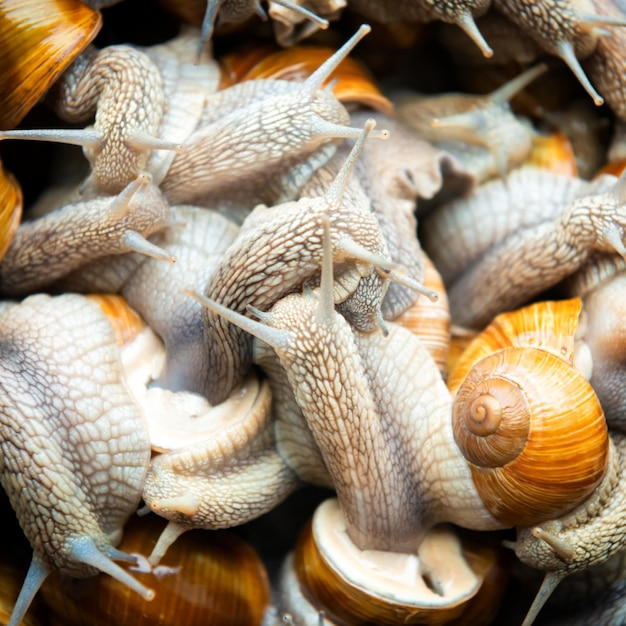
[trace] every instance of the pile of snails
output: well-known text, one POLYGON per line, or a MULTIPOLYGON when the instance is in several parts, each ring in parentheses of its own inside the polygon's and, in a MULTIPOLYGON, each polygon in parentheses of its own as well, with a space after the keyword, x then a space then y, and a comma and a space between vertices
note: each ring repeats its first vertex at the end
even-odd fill
POLYGON ((110 2, 1 0, 0 125, 0 481, 33 554, 21 590, 10 588, 8 624, 142 624, 205 623, 258 625, 451 624, 614 623, 621 615, 626 507, 623 275, 626 253, 626 175, 621 177, 626 8, 620 0, 541 1, 250 0, 110 2), (544 578, 534 582, 513 616, 502 600, 534 570, 544 578), (154 34, 134 39, 123 31, 147 7, 154 10, 154 34), (433 71, 412 71, 435 51, 441 56, 433 71), (573 616, 574 598, 589 597, 587 613, 573 616), (33 168, 38 144, 53 158, 33 168), (579 99, 569 119, 568 94, 579 99))

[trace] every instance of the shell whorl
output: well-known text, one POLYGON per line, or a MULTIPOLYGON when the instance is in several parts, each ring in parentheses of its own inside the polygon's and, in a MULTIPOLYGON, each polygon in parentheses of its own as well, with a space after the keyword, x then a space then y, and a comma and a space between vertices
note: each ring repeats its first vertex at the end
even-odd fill
MULTIPOLYGON (((595 392, 584 377, 571 363, 571 350, 548 349, 532 335, 527 343, 536 345, 516 345, 520 336, 507 347, 500 345, 488 354, 474 345, 485 338, 480 335, 468 349, 479 356, 469 364, 463 357, 450 377, 452 392, 455 396, 453 408, 453 427, 455 440, 470 466, 473 481, 488 510, 502 522, 522 527, 558 517, 571 510, 591 494, 606 473, 609 444, 606 421, 595 392), (460 365, 467 374, 461 382, 460 365)), ((564 337, 555 328, 556 344, 564 347, 564 337)), ((538 309, 530 309, 531 316, 538 318, 538 309)))

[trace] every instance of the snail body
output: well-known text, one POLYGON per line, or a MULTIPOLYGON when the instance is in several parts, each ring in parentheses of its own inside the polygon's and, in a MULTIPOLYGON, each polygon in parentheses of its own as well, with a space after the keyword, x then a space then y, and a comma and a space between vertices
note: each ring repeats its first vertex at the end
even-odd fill
POLYGON ((601 402, 609 425, 612 429, 624 432, 626 425, 624 421, 624 411, 626 407, 625 368, 623 357, 623 341, 624 331, 623 316, 626 261, 617 255, 595 255, 587 265, 567 281, 568 291, 573 295, 577 295, 583 299, 585 315, 585 341, 591 354, 592 364, 591 374, 589 379, 601 402))
MULTIPOLYGON (((528 497, 539 488, 556 496, 538 499, 528 518, 539 522, 570 510, 592 493, 605 476, 608 453, 608 437, 605 419, 595 394, 582 375, 559 353, 525 348, 513 367, 527 363, 530 378, 527 405, 533 425, 517 426, 515 420, 524 420, 525 409, 512 410, 513 450, 502 452, 505 459, 497 459, 500 446, 496 441, 494 456, 479 460, 454 429, 478 430, 478 438, 490 434, 491 418, 483 425, 463 416, 464 393, 474 383, 471 379, 456 393, 454 409, 434 362, 414 336, 392 323, 388 327, 389 334, 349 332, 342 318, 330 310, 333 289, 322 279, 320 304, 310 295, 290 295, 276 303, 269 313, 256 312, 264 324, 256 323, 205 298, 201 302, 274 347, 285 369, 296 400, 318 446, 346 514, 348 534, 357 546, 403 552, 419 544, 426 529, 440 521, 451 521, 461 526, 484 530, 515 525, 531 505, 525 501, 521 511, 507 511, 506 493, 489 494, 500 474, 515 482, 517 452, 523 454, 518 462, 522 473, 518 486, 528 484, 528 497), (551 440, 564 446, 552 457, 558 459, 551 473, 542 463, 548 429, 562 432, 551 440), (322 305, 332 320, 333 340, 312 341, 307 335, 319 328, 322 305), (565 436, 575 430, 584 436, 590 459, 584 464, 578 463, 577 450, 565 436), (360 459, 367 458, 369 472, 377 478, 368 478, 365 488, 346 462, 347 450, 357 467, 360 459), (561 414, 570 397, 580 397, 587 409, 574 411, 581 416, 580 432, 569 414, 561 414), (394 493, 393 499, 377 502, 366 486, 387 481, 382 474, 394 476, 383 493, 394 493), (406 474, 395 475, 385 461, 392 447, 404 460, 400 465, 411 470, 406 474), (325 379, 323 387, 309 383, 326 370, 331 378, 350 371, 350 377, 338 384, 325 379), (553 367, 559 374, 546 387, 554 387, 555 396, 549 397, 541 378, 547 362, 549 372, 553 367), (436 476, 455 477, 456 484, 465 484, 469 488, 450 493, 436 476), (322 349, 311 354, 314 346, 334 345, 341 350, 329 365, 322 349), (364 498, 374 509, 361 520, 356 502, 364 498), (367 429, 367 440, 376 442, 377 449, 367 453, 361 445, 363 429, 367 429), (341 390, 341 398, 331 402, 323 388, 341 390), (358 429, 351 424, 354 415, 370 415, 358 429), (421 384, 412 383, 402 375, 391 376, 390 371, 411 373, 421 384), (546 416, 533 414, 534 403, 543 408, 550 406, 546 416), (332 433, 337 429, 351 438, 348 445, 332 433), (332 362, 351 358, 351 367, 337 367, 332 362), (383 432, 398 433, 395 444, 383 432), (576 476, 570 483, 566 478, 574 467, 576 476), (572 387, 562 395, 565 379, 572 387), (485 477, 485 491, 476 476, 485 477), (582 387, 584 391, 578 396, 572 390, 582 387), (413 407, 410 415, 405 415, 406 405, 413 407), (454 426, 449 416, 454 415, 459 424, 454 426), (311 347, 303 351, 297 341, 311 347), (530 433, 528 450, 524 433, 530 433), (334 426, 327 425, 332 414, 334 426), (469 464, 460 449, 470 458, 469 464), (534 436, 543 441, 535 444, 534 436)), ((501 381, 505 376, 488 362, 485 375, 501 381)), ((325 251, 323 275, 330 270, 330 252, 325 251)), ((488 408, 507 400, 494 395, 488 408)), ((509 356, 517 347, 500 351, 509 356)), ((512 384, 519 392, 520 380, 512 384)), ((468 400, 470 411, 476 401, 468 400)), ((517 495, 509 503, 515 507, 517 495)), ((556 342, 560 352, 563 342, 556 342)))
POLYGON ((467 164, 468 169, 475 170, 479 180, 485 180, 499 174, 503 179, 507 172, 523 163, 528 157, 532 149, 534 131, 511 112, 509 101, 546 69, 546 65, 537 65, 508 82, 490 94, 483 96, 455 93, 421 98, 411 93, 399 94, 395 100, 399 119, 419 132, 423 138, 448 151, 467 164))
MULTIPOLYGON (((198 56, 212 37, 216 19, 223 23, 240 23, 256 15, 267 20, 267 15, 261 5, 261 0, 194 0, 186 3, 170 1, 166 3, 173 10, 180 13, 190 21, 201 27, 201 34, 198 46, 198 56), (204 4, 204 12, 201 11, 204 4)), ((278 12, 279 20, 288 25, 294 25, 303 20, 307 20, 314 24, 312 28, 305 29, 305 35, 319 28, 328 28, 328 21, 303 5, 312 0, 270 0, 270 16, 275 17, 276 13, 273 9, 277 6, 286 10, 286 16, 282 12, 278 12)), ((345 0, 332 0, 330 8, 326 6, 326 13, 332 15, 336 10, 345 6, 345 0)), ((287 45, 291 32, 283 30, 280 38, 282 45, 287 45)), ((318 0, 312 1, 318 4, 318 0)))
POLYGON ((472 40, 479 48, 485 57, 490 57, 494 53, 479 31, 475 23, 474 18, 484 14, 491 4, 491 0, 447 0, 438 3, 426 2, 419 0, 403 0, 399 1, 385 0, 351 0, 350 6, 356 10, 371 18, 381 22, 400 20, 427 22, 438 20, 458 25, 472 40))
POLYGON ((53 298, 38 294, 8 309, 3 316, 3 334, 6 345, 11 347, 2 361, 2 386, 9 401, 2 409, 3 470, 1 480, 22 527, 33 548, 33 560, 10 622, 11 626, 18 624, 45 577, 54 569, 76 577, 93 576, 99 571, 107 572, 149 600, 154 594, 112 561, 131 558, 116 550, 125 521, 138 505, 149 458, 149 442, 142 417, 124 387, 112 328, 97 304, 75 294, 53 298), (59 343, 59 337, 71 342, 64 349, 59 343))
POLYGON ((37 219, 22 223, 17 230, 0 267, 0 291, 5 295, 15 296, 30 293, 43 288, 99 256, 124 253, 133 250, 171 262, 176 262, 173 257, 144 238, 165 226, 170 218, 170 209, 159 190, 144 175, 128 185, 122 193, 114 197, 102 197, 70 204, 37 219))
MULTIPOLYGON (((373 267, 384 267, 389 263, 377 220, 371 212, 362 210, 362 205, 354 206, 350 197, 344 200, 345 188, 365 137, 363 134, 336 179, 321 197, 303 199, 270 208, 258 207, 247 219, 233 244, 226 253, 206 287, 207 296, 236 311, 243 312, 247 303, 262 308, 270 306, 283 295, 294 291, 313 275, 317 274, 323 251, 321 234, 323 217, 331 212, 337 249, 336 256, 347 266, 335 298, 343 302, 358 289, 360 279, 373 273, 373 267), (259 276, 259 262, 262 257, 265 267, 259 276), (242 250, 246 251, 246 258, 242 262, 242 250), (254 285, 255 296, 249 295, 254 285), (267 285, 261 290, 257 285, 267 285)), ((250 363, 252 344, 241 330, 211 312, 205 312, 204 341, 211 365, 207 373, 206 395, 213 402, 221 402, 242 378, 250 363)), ((367 323, 376 318, 384 292, 380 294, 366 313, 367 323)))
POLYGON ((67 121, 78 122, 88 120, 95 114, 94 128, 82 130, 61 130, 5 131, 0 138, 29 139, 43 141, 55 141, 83 146, 92 168, 91 174, 82 187, 89 187, 92 194, 116 194, 143 173, 152 149, 180 150, 180 145, 160 140, 157 135, 165 104, 165 99, 161 74, 149 57, 132 46, 109 46, 101 50, 89 49, 76 59, 57 86, 56 111, 67 121))
MULTIPOLYGON (((585 190, 585 181, 542 173, 530 168, 522 168, 507 178, 508 191, 497 180, 487 184, 476 196, 493 193, 499 188, 504 192, 502 199, 491 206, 510 212, 507 221, 491 220, 477 240, 484 253, 473 254, 474 244, 469 236, 458 248, 462 253, 457 261, 451 254, 451 261, 459 267, 469 266, 469 270, 456 276, 445 267, 446 260, 437 255, 436 238, 430 239, 428 223, 424 225, 423 245, 441 272, 448 290, 453 321, 462 325, 479 328, 485 325, 499 312, 519 306, 578 270, 596 252, 617 252, 622 255, 624 248, 622 239, 624 180, 606 175, 585 190), (535 207, 529 202, 522 212, 520 201, 521 197, 532 198, 535 193, 538 202, 535 207), (479 287, 484 284, 490 284, 489 294, 479 287), (512 223, 526 227, 511 230, 512 223), (557 193, 553 200, 549 200, 551 192, 557 193), (515 187, 516 194, 509 196, 515 187), (516 186, 525 179, 523 186, 516 186), (465 261, 459 260, 466 253, 465 261)), ((454 209, 445 216, 446 210, 433 217, 433 224, 466 219, 469 228, 475 228, 478 213, 464 215, 454 209)), ((476 209, 489 207, 490 201, 474 205, 476 209)), ((465 204, 464 199, 454 203, 459 208, 465 204)))
POLYGON ((584 72, 578 59, 582 59, 592 54, 597 46, 600 28, 612 25, 624 25, 626 21, 623 16, 617 18, 599 13, 592 0, 577 0, 573 2, 560 0, 535 2, 530 0, 522 0, 511 2, 504 0, 493 0, 493 7, 517 24, 545 50, 560 57, 569 67, 597 106, 603 104, 604 100, 591 83, 584 72))
POLYGON ((180 285, 190 284, 199 290, 204 290, 211 276, 221 261, 223 254, 236 238, 238 227, 217 211, 191 206, 176 206, 171 208, 178 222, 151 235, 148 241, 170 257, 178 259, 174 265, 140 254, 109 255, 92 261, 53 285, 55 291, 118 293, 123 296, 129 306, 139 313, 149 326, 164 341, 166 356, 165 365, 155 381, 156 385, 174 392, 185 391, 201 394, 204 390, 207 354, 202 344, 203 330, 203 307, 183 294, 180 285))
POLYGON ((280 80, 257 80, 240 83, 219 92, 210 99, 197 129, 183 143, 184 153, 176 156, 160 188, 172 204, 190 203, 214 207, 236 205, 244 215, 261 202, 269 206, 293 199, 314 170, 326 162, 334 152, 339 139, 358 136, 362 130, 348 126, 350 115, 329 89, 320 88, 337 65, 371 28, 364 24, 341 48, 302 83, 280 80))

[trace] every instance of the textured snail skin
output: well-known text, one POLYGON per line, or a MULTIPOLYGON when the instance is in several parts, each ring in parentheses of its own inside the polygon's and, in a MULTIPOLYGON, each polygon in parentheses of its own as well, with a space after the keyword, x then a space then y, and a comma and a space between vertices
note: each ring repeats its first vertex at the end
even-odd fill
POLYGON ((131 183, 118 197, 103 197, 67 205, 40 218, 21 224, 18 228, 0 267, 0 292, 6 296, 24 295, 43 288, 99 256, 124 253, 134 249, 143 249, 153 254, 162 252, 155 246, 150 247, 143 237, 165 227, 170 217, 169 206, 156 186, 149 184, 145 176, 131 183))
MULTIPOLYGON (((626 440, 623 435, 613 433, 611 437, 611 445, 608 471, 604 480, 593 495, 570 513, 554 520, 542 523, 537 526, 519 529, 515 548, 516 554, 526 565, 547 571, 544 581, 548 594, 566 576, 603 562, 624 549, 624 530, 626 510, 626 498, 623 477, 626 440)), ((545 601, 540 590, 538 598, 545 601)))
MULTIPOLYGON (((282 296, 299 288, 303 282, 317 275, 323 252, 322 239, 322 219, 332 210, 332 233, 336 250, 334 261, 347 268, 338 275, 339 290, 335 292, 335 300, 344 301, 357 290, 361 278, 373 273, 372 263, 358 259, 362 252, 383 264, 388 261, 379 225, 373 213, 363 208, 370 206, 362 190, 355 205, 348 182, 357 155, 356 146, 337 177, 321 197, 306 198, 271 208, 257 207, 244 224, 236 240, 224 256, 206 288, 207 297, 237 312, 243 313, 249 304, 264 311, 282 296)), ((250 363, 251 353, 251 339, 241 330, 210 311, 206 311, 204 340, 210 364, 207 374, 206 395, 213 404, 221 402, 242 379, 250 363)), ((385 291, 381 291, 369 307, 366 322, 376 318, 385 291)))
MULTIPOLYGON (((270 0, 268 14, 272 19, 277 43, 282 46, 290 46, 303 39, 319 29, 326 27, 320 22, 311 20, 308 16, 294 11, 281 3, 270 0)), ((342 10, 348 5, 348 0, 296 0, 295 4, 311 11, 320 18, 328 20, 338 19, 342 10)))
POLYGON ((440 20, 460 26, 482 51, 484 56, 490 57, 493 53, 488 44, 477 29, 474 18, 484 14, 491 4, 491 0, 444 0, 440 2, 435 2, 420 0, 350 0, 350 7, 372 19, 382 22, 401 20, 428 22, 435 20, 440 20))
POLYGON ((172 542, 182 533, 193 528, 216 529, 237 526, 256 518, 274 508, 300 486, 301 482, 276 449, 276 440, 272 424, 271 393, 266 382, 260 386, 257 398, 250 412, 236 422, 195 443, 154 456, 144 484, 143 498, 148 509, 171 521, 149 559, 155 565, 172 542))
POLYGON ((621 551, 605 561, 580 572, 573 573, 562 581, 549 599, 537 620, 537 625, 566 626, 582 626, 589 624, 609 625, 623 623, 626 616, 624 612, 626 552, 621 551))
POLYGON ((280 80, 247 81, 228 88, 212 96, 196 131, 183 142, 183 153, 175 158, 162 184, 163 192, 172 204, 191 203, 212 206, 237 206, 247 212, 261 202, 271 205, 293 199, 298 190, 316 168, 324 164, 334 152, 340 138, 359 137, 360 129, 350 127, 348 112, 329 89, 320 89, 323 83, 369 28, 364 25, 354 36, 303 83, 280 80))
MULTIPOLYGON (((451 218, 475 224, 483 224, 490 237, 491 248, 472 257, 473 261, 463 275, 452 276, 443 265, 440 270, 449 288, 450 304, 454 323, 478 328, 485 325, 500 311, 514 308, 578 270, 596 252, 623 252, 622 229, 626 222, 626 216, 623 202, 625 181, 608 175, 601 177, 585 194, 572 198, 571 194, 581 183, 574 183, 553 185, 554 175, 537 172, 531 168, 524 168, 507 179, 511 190, 505 192, 501 203, 491 201, 481 206, 490 212, 497 207, 506 211, 511 207, 519 216, 511 214, 510 223, 526 227, 518 230, 500 229, 492 218, 479 218, 477 212, 472 216, 453 209, 451 218), (567 200, 559 206, 559 199, 546 203, 546 207, 552 206, 555 212, 551 217, 543 218, 540 209, 543 205, 538 192, 543 189, 548 192, 565 190, 567 200), (533 206, 519 201, 523 197, 537 197, 539 203, 533 206), (530 209, 526 214, 518 209, 523 205, 530 209), (488 291, 481 289, 481 285, 489 285, 488 291), (520 183, 525 180, 525 192, 520 183)), ((436 240, 425 234, 424 246, 439 268, 436 240)), ((503 186, 498 180, 484 186, 485 197, 503 186)), ((459 249, 472 250, 471 235, 467 247, 459 245, 459 249)), ((473 208, 479 209, 478 202, 473 208)))
MULTIPOLYGON (((308 291, 303 295, 292 294, 278 301, 268 314, 257 312, 263 323, 254 322, 207 299, 202 300, 208 307, 271 345, 277 353, 295 397, 336 490, 346 518, 349 537, 361 549, 369 549, 413 552, 429 526, 446 519, 462 520, 484 530, 502 527, 484 507, 472 485, 468 467, 453 443, 450 420, 451 400, 434 362, 417 338, 403 328, 391 325, 387 338, 380 333, 354 334, 347 321, 333 309, 331 227, 326 221, 321 289, 319 293, 308 291), (446 484, 467 484, 468 489, 449 491, 446 484), (390 371, 403 373, 391 377, 390 371)), ((309 455, 290 454, 287 458, 298 475, 298 461, 309 455)), ((310 473, 313 465, 305 461, 304 471, 310 473)))
POLYGON ((424 211, 418 199, 430 199, 452 193, 452 195, 466 195, 477 183, 476 179, 449 153, 435 147, 421 138, 419 134, 409 125, 387 115, 356 112, 350 116, 354 124, 363 124, 369 116, 376 120, 378 127, 389 129, 390 137, 386 142, 366 142, 356 170, 359 181, 369 194, 374 191, 372 200, 374 204, 379 200, 377 190, 387 199, 391 198, 396 202, 403 217, 408 213, 412 217, 416 209, 415 204, 418 200, 417 212, 419 217, 424 211))
MULTIPOLYGON (((220 79, 220 69, 218 64, 206 50, 198 57, 197 51, 200 33, 197 29, 183 27, 179 35, 161 44, 139 49, 158 67, 163 84, 165 104, 158 130, 158 138, 173 145, 182 143, 197 127, 211 94, 218 90, 220 79)), ((152 150, 145 167, 157 185, 163 180, 176 154, 174 150, 152 150)))
POLYGON ((92 262, 58 282, 54 287, 56 291, 119 293, 165 343, 166 359, 164 370, 159 374, 157 384, 174 392, 183 390, 198 393, 204 392, 208 354, 203 346, 203 308, 198 303, 184 295, 180 285, 190 285, 202 292, 226 250, 235 239, 239 227, 218 212, 199 207, 177 206, 171 208, 177 223, 152 235, 149 241, 178 261, 173 266, 162 261, 137 254, 112 255, 92 262))
POLYGON ((70 122, 82 122, 96 116, 93 127, 82 130, 77 129, 8 131, 1 134, 0 139, 28 139, 82 145, 92 168, 91 174, 81 188, 90 197, 119 193, 143 172, 152 149, 179 150, 181 146, 160 140, 157 135, 165 104, 165 96, 161 75, 155 64, 142 52, 129 46, 110 46, 99 51, 90 48, 77 58, 56 86, 56 110, 61 117, 70 122))
POLYGON ((578 274, 574 275, 568 283, 569 291, 584 298, 585 325, 584 340, 590 351, 593 363, 590 380, 602 404, 610 428, 622 432, 626 432, 625 412, 626 402, 625 370, 623 337, 626 278, 626 261, 617 255, 597 255, 578 274))
POLYGON ((531 153, 535 133, 531 126, 513 114, 508 102, 546 70, 546 65, 536 65, 507 82, 491 93, 483 96, 455 93, 432 96, 419 96, 410 92, 398 94, 395 99, 397 114, 400 120, 417 131, 421 137, 453 155, 481 182, 497 176, 504 178, 508 172, 525 162, 531 153))
POLYGON ((581 67, 578 59, 587 57, 593 53, 598 43, 600 29, 612 23, 624 24, 623 14, 617 21, 612 21, 612 17, 603 15, 601 6, 594 6, 593 0, 542 0, 538 2, 531 0, 493 0, 493 7, 517 24, 545 50, 560 57, 570 68, 597 105, 601 105, 604 101, 591 84, 581 67))
POLYGON ((83 122, 96 113, 94 128, 98 134, 97 144, 86 149, 86 155, 93 166, 89 184, 100 193, 117 193, 133 180, 144 170, 149 156, 149 150, 133 146, 134 141, 156 137, 165 103, 163 81, 157 67, 145 54, 129 46, 110 46, 98 52, 92 50, 78 59, 64 76, 58 87, 57 111, 66 121, 83 122), (125 103, 123 107, 117 106, 119 102, 125 103), (134 115, 128 111, 142 112, 134 115))
POLYGON ((24 611, 46 575, 55 568, 72 576, 83 577, 106 571, 148 597, 150 593, 110 560, 127 557, 114 549, 121 536, 123 524, 138 505, 150 455, 150 446, 143 418, 126 390, 112 328, 98 304, 75 294, 53 298, 37 294, 10 308, 3 315, 2 384, 4 400, 0 416, 2 433, 2 470, 1 481, 34 552, 31 567, 14 618, 24 611))
MULTIPOLYGON (((615 26, 607 25, 602 28, 610 34, 599 38, 594 54, 585 63, 585 67, 612 110, 621 120, 626 120, 626 107, 623 102, 626 95, 626 84, 624 80, 624 68, 626 61, 624 54, 624 30, 622 26, 615 26)), ((618 2, 611 0, 594 0, 594 4, 598 12, 608 16, 624 19, 624 4, 620 7, 618 2)))

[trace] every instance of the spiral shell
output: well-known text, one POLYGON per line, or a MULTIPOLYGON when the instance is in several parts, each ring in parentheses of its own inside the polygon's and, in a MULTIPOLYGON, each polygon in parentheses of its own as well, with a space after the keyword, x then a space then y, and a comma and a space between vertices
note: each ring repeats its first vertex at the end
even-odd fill
POLYGON ((609 445, 606 421, 595 392, 581 373, 572 365, 576 311, 580 304, 574 300, 564 303, 541 303, 507 316, 500 316, 471 345, 461 359, 450 377, 449 386, 455 397, 453 412, 454 439, 469 463, 474 483, 489 511, 504 523, 523 526, 558 517, 574 508, 592 493, 605 475, 609 445), (560 331, 552 318, 553 308, 567 309, 564 333, 560 331), (518 334, 510 321, 522 322, 518 334), (536 333, 531 330, 532 320, 536 322, 536 333), (469 372, 460 383, 463 371, 469 372))

